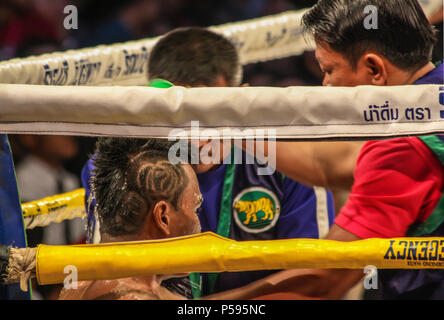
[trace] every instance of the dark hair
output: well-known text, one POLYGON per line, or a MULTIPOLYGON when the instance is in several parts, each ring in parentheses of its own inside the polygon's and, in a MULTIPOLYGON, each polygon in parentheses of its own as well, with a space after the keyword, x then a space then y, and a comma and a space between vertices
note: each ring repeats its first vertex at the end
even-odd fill
POLYGON ((210 86, 214 84, 217 77, 223 76, 227 82, 229 86, 239 86, 241 82, 242 70, 237 51, 234 45, 227 39, 221 35, 204 28, 192 27, 186 28, 179 28, 167 34, 156 43, 151 52, 148 63, 148 77, 151 81, 156 78, 161 78, 169 81, 175 84, 191 86, 203 85, 210 86))
POLYGON ((93 193, 97 204, 96 208, 100 223, 100 232, 115 236, 130 234, 138 231, 151 208, 157 200, 166 200, 178 210, 180 197, 189 182, 181 164, 173 164, 168 159, 168 152, 174 142, 158 139, 104 138, 100 138, 97 142, 95 155, 93 161, 95 168, 91 183, 93 193))
POLYGON ((360 57, 368 50, 374 50, 385 56, 392 64, 404 70, 415 71, 430 61, 433 47, 437 39, 435 28, 429 23, 421 7, 416 0, 319 0, 317 4, 304 14, 302 21, 304 30, 315 36, 316 42, 321 45, 324 41, 334 50, 341 54, 350 62, 351 66, 355 68, 360 57), (373 5, 377 8, 378 25, 377 29, 366 29, 363 22, 369 14, 364 12, 364 8, 369 5, 373 5))

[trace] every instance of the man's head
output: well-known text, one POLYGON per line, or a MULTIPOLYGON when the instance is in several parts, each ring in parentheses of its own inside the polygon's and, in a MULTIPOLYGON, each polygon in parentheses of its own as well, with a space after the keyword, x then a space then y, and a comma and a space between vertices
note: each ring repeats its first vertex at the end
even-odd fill
MULTIPOLYGON (((165 79, 176 85, 191 87, 211 86, 225 87, 229 86, 234 87, 241 85, 242 75, 242 66, 236 48, 233 43, 223 36, 204 28, 192 27, 186 28, 179 28, 167 34, 156 43, 152 50, 148 63, 148 79, 151 81, 157 78, 165 79)), ((213 148, 223 148, 219 143, 208 144, 212 141, 210 140, 199 142, 197 147, 208 149, 211 155, 213 148)), ((201 163, 195 166, 195 170, 199 173, 205 172, 215 167, 215 164, 205 164, 201 163)), ((219 163, 223 161, 224 153, 220 152, 220 156, 219 163)))
POLYGON ((398 85, 410 83, 413 75, 420 69, 429 63, 436 38, 435 29, 429 23, 420 6, 416 0, 319 0, 317 4, 303 16, 303 25, 306 31, 314 36, 317 46, 316 53, 321 69, 324 73, 323 85, 347 86, 366 85, 398 85), (376 14, 376 30, 374 24, 371 29, 365 22, 370 13, 376 14), (370 4, 376 11, 367 10, 370 4))
POLYGON ((171 143, 165 140, 151 139, 106 138, 98 140, 97 151, 93 161, 96 168, 92 180, 92 188, 97 204, 97 212, 99 219, 102 238, 109 239, 142 240, 166 238, 186 235, 200 232, 200 224, 196 212, 202 202, 202 196, 199 190, 197 179, 192 167, 186 164, 173 164, 168 161, 168 153, 171 143))
POLYGON ((179 28, 167 34, 158 41, 151 51, 148 63, 148 76, 149 80, 160 78, 167 80, 177 85, 193 87, 202 86, 239 86, 242 78, 242 69, 236 48, 229 40, 222 36, 207 29, 194 27, 188 28, 179 28))

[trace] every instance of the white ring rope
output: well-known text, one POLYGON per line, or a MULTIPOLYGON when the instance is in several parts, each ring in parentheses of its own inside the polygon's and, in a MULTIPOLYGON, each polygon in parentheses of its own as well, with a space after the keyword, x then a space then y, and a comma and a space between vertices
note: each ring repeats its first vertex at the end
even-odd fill
POLYGON ((32 229, 36 227, 43 227, 48 225, 52 223, 59 223, 66 220, 70 220, 76 218, 86 218, 86 213, 85 208, 77 207, 73 208, 69 207, 69 208, 58 209, 50 213, 44 215, 40 215, 30 216, 24 217, 24 227, 27 229, 32 229))
POLYGON ((174 87, 167 89, 144 87, 68 87, 1 84, 0 89, 0 133, 64 134, 69 135, 103 136, 156 137, 164 138, 185 134, 180 129, 186 130, 187 137, 197 138, 216 134, 228 138, 258 138, 261 129, 271 129, 263 133, 269 138, 296 139, 351 138, 372 138, 444 133, 444 87, 439 85, 403 86, 313 87, 270 88, 266 87, 220 88, 192 88, 174 87), (209 133, 208 128, 217 130, 209 133))

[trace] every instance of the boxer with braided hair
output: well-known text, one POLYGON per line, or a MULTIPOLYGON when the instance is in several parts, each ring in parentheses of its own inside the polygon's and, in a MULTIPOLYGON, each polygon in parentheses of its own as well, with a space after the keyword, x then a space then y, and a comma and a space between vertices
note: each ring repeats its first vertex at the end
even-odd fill
MULTIPOLYGON (((174 164, 168 161, 168 152, 171 145, 168 141, 156 139, 100 138, 97 144, 97 152, 94 158, 95 171, 92 180, 92 190, 97 201, 95 209, 101 226, 101 243, 160 239, 187 235, 201 232, 200 224, 196 212, 203 200, 193 168, 188 164, 174 164)), ((147 275, 147 276, 112 280, 85 281, 80 282, 77 289, 63 289, 60 299, 183 299, 180 295, 171 292, 160 284, 163 280, 172 276, 147 275)))

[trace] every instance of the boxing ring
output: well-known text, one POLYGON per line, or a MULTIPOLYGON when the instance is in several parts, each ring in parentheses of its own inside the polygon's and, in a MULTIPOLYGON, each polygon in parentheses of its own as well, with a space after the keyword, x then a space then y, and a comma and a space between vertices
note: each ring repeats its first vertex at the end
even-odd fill
MULTIPOLYGON (((273 140, 362 140, 444 133, 444 86, 432 85, 388 87, 361 86, 352 88, 326 87, 301 87, 191 88, 175 87, 164 89, 146 87, 147 59, 157 38, 6 61, 0 63, 0 134, 57 134, 83 136, 112 136, 174 138, 185 137, 194 139, 218 136, 249 139, 260 137, 273 140)), ((444 238, 369 239, 350 243, 326 240, 303 239, 237 242, 209 233, 164 240, 125 243, 67 246, 52 246, 40 245, 36 248, 8 248, 2 251, 2 275, 6 283, 20 282, 22 290, 26 290, 28 278, 36 276, 39 284, 63 283, 65 265, 76 265, 79 275, 78 280, 112 279, 144 274, 236 271, 302 268, 362 268, 371 265, 381 268, 444 268, 444 238)), ((300 19, 304 10, 210 28, 225 35, 237 45, 243 65, 301 54, 314 46, 301 34, 300 19)), ((42 226, 85 215, 84 190, 80 189, 22 205, 25 228, 42 226)))

